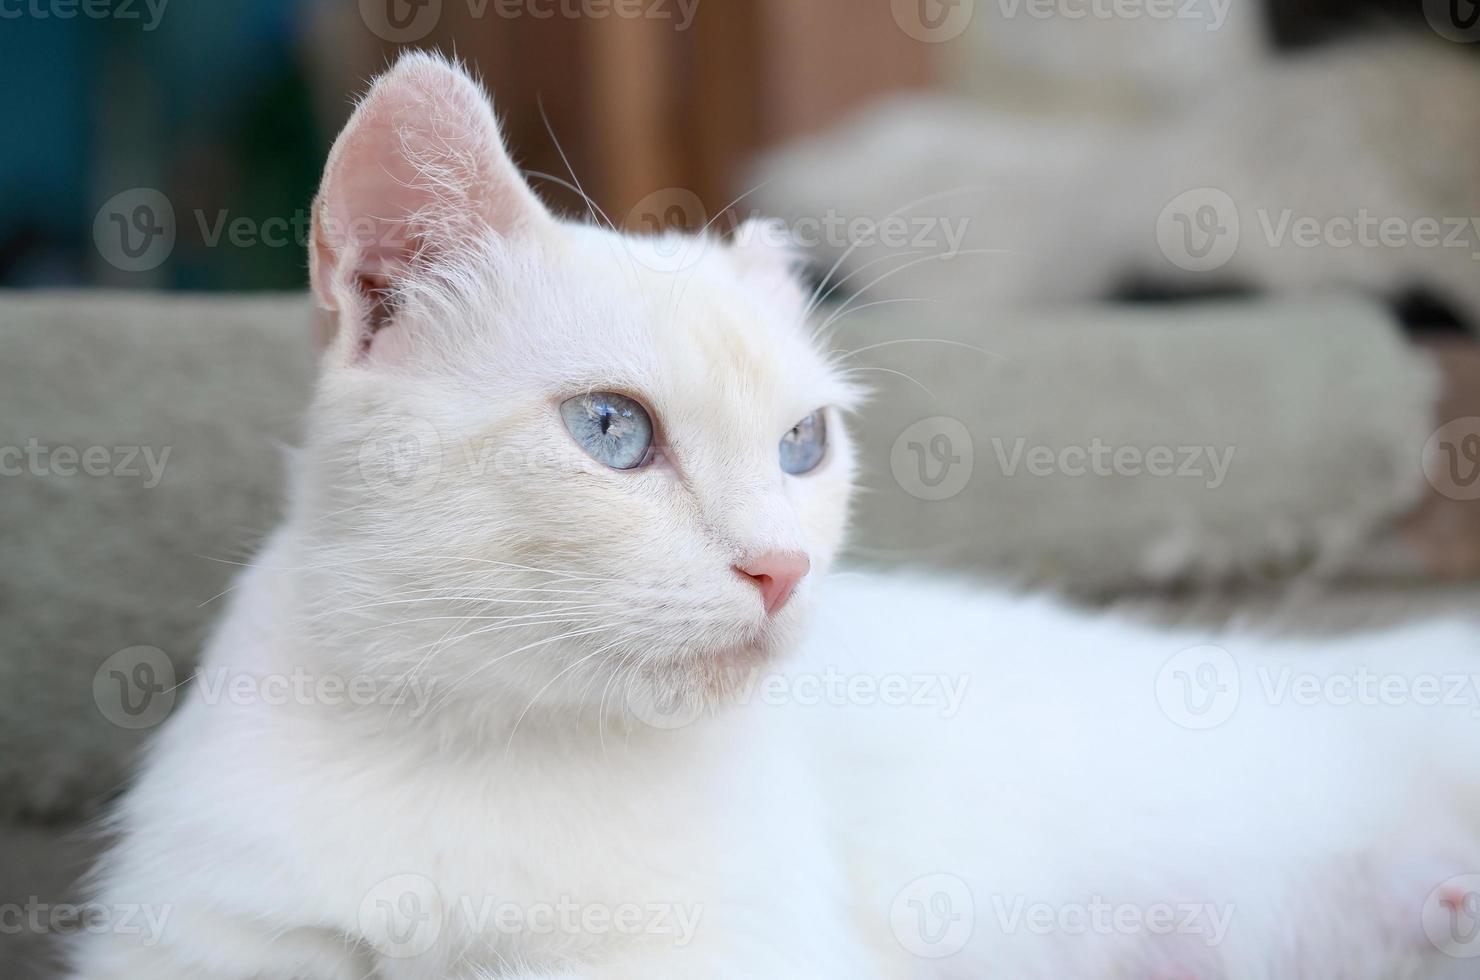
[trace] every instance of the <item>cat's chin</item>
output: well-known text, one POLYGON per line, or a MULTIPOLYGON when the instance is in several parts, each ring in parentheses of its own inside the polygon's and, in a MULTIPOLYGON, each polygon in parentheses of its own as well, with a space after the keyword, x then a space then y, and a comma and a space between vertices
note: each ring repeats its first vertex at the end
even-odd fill
POLYGON ((748 673, 766 667, 777 659, 785 649, 776 640, 768 636, 723 648, 712 653, 702 655, 705 663, 709 664, 716 673, 727 676, 738 673, 748 673))
POLYGON ((689 655, 691 666, 711 681, 710 687, 720 690, 731 688, 737 684, 754 682, 757 676, 772 669, 789 654, 796 644, 799 630, 779 628, 773 625, 752 636, 709 650, 695 652, 689 655))
POLYGON ((635 719, 645 725, 660 729, 684 728, 702 718, 722 713, 729 707, 750 700, 758 684, 777 669, 775 665, 789 652, 790 646, 769 631, 754 638, 707 649, 692 649, 656 664, 629 679, 625 702, 618 707, 627 714, 627 721, 635 719))
POLYGON ((723 627, 715 624, 662 648, 647 650, 649 663, 661 669, 684 675, 723 674, 767 668, 796 646, 803 634, 805 610, 789 610, 781 619, 733 622, 723 627))

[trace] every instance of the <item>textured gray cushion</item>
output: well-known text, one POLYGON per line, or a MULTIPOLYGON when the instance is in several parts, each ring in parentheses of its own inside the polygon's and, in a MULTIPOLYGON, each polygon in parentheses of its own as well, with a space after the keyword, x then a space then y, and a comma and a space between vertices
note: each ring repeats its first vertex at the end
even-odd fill
POLYGON ((303 297, 234 298, 105 293, 66 295, 0 293, 0 515, 5 557, 0 572, 0 794, 0 816, 64 814, 110 793, 124 776, 126 761, 145 732, 110 724, 94 702, 94 677, 110 654, 139 645, 158 647, 184 671, 193 662, 216 595, 276 519, 282 443, 290 443, 311 388, 316 359, 309 306, 303 297), (151 457, 160 476, 157 487, 147 462, 151 457))
POLYGON ((840 320, 832 346, 863 351, 845 362, 881 368, 861 376, 880 391, 858 426, 863 467, 856 550, 864 559, 937 565, 1096 592, 1121 592, 1134 587, 1281 580, 1305 571, 1329 575, 1346 570, 1385 525, 1412 506, 1425 488, 1421 452, 1434 427, 1438 381, 1433 362, 1408 344, 1382 308, 1354 298, 1330 297, 1298 301, 1197 304, 1156 309, 1105 308, 948 316, 929 306, 878 307, 840 320), (945 479, 944 461, 959 456, 945 479), (1208 449, 1227 467, 1220 474, 1208 449))

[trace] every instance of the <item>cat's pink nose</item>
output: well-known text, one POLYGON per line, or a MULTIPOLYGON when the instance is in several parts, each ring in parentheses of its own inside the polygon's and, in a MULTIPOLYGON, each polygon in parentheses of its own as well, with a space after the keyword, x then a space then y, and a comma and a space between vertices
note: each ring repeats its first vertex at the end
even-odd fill
POLYGON ((810 560, 804 553, 796 552, 767 551, 736 566, 737 571, 754 582, 759 587, 767 615, 775 616, 791 597, 798 584, 810 569, 810 560))

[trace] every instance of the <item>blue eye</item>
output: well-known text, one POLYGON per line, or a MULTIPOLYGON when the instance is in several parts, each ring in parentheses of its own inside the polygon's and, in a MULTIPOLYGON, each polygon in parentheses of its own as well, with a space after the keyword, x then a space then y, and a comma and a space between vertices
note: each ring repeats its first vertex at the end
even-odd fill
POLYGON ((827 443, 825 419, 822 411, 816 411, 802 420, 783 436, 779 446, 781 467, 784 472, 794 475, 804 474, 816 468, 824 457, 827 443))
POLYGON ((626 470, 640 466, 649 460, 653 439, 652 423, 647 411, 634 400, 615 393, 597 392, 571 398, 562 403, 560 410, 567 429, 578 444, 595 460, 615 469, 626 470))

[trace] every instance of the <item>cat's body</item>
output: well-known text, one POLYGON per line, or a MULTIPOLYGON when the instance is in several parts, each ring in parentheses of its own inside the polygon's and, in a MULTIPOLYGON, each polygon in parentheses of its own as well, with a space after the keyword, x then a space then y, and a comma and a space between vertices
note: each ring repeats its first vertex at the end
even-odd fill
POLYGON ((841 542, 852 460, 837 414, 853 393, 803 330, 803 299, 767 245, 701 245, 691 256, 548 219, 507 163, 482 96, 450 66, 416 56, 380 81, 335 149, 316 214, 314 285, 340 321, 294 478, 289 518, 238 585, 186 703, 161 734, 115 822, 122 839, 99 872, 98 900, 168 912, 159 936, 90 935, 76 951, 77 980, 442 980, 478 976, 608 980, 1103 977, 1423 977, 1452 966, 1430 931, 1473 893, 1458 877, 1480 869, 1476 702, 1319 704, 1289 675, 1466 678, 1480 671, 1480 632, 1458 621, 1324 644, 1193 636, 1081 616, 1047 603, 898 578, 824 577, 841 542), (301 675, 342 684, 295 697, 264 681, 301 675), (651 413, 651 451, 625 456, 622 444, 651 413), (334 234, 370 215, 371 244, 334 234))
MULTIPOLYGON (((532 976, 558 975, 563 962, 573 977, 887 978, 892 977, 1431 977, 1455 968, 1425 936, 1439 885, 1480 868, 1477 795, 1455 778, 1480 747, 1473 696, 1440 708, 1411 703, 1302 703, 1301 678, 1355 676, 1358 667, 1389 678, 1470 677, 1480 659, 1480 641, 1466 624, 1439 624, 1326 643, 1226 636, 1219 642, 1242 666, 1233 707, 1183 685, 1175 658, 1206 637, 1141 628, 1035 601, 916 580, 841 574, 824 589, 813 640, 718 715, 658 714, 622 733, 545 729, 527 717, 514 737, 492 729, 467 746, 402 726, 370 730, 331 706, 187 705, 162 740, 121 818, 129 836, 104 895, 121 902, 146 895, 173 908, 164 945, 142 953, 109 943, 83 977, 246 977, 249 963, 268 976, 446 978, 523 962, 532 976), (500 916, 562 905, 630 913, 640 929, 518 934, 500 916), (381 918, 378 902, 403 903, 404 921, 381 918)), ((205 667, 271 673, 275 638, 263 631, 284 549, 274 545, 247 579, 205 667)))

